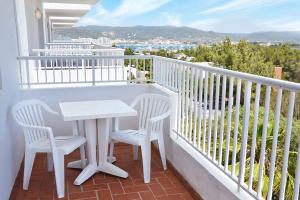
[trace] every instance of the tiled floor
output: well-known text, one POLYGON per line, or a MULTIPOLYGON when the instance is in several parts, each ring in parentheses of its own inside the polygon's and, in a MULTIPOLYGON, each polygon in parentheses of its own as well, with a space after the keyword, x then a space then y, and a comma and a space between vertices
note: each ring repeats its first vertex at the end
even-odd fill
MULTIPOLYGON (((150 199, 157 200, 187 200, 198 199, 197 197, 189 187, 169 165, 169 170, 163 171, 159 155, 156 151, 152 152, 152 163, 151 183, 147 184, 143 183, 142 164, 141 159, 134 161, 132 154, 132 149, 129 145, 120 144, 116 146, 116 153, 117 161, 115 164, 127 171, 130 176, 126 179, 119 178, 99 173, 80 186, 72 185, 80 170, 66 169, 66 186, 65 199, 71 200, 75 199, 104 200, 114 199, 115 200, 125 200, 129 199, 150 200, 150 199)), ((56 199, 54 172, 47 172, 46 165, 46 156, 42 154, 36 157, 28 191, 24 191, 22 188, 22 172, 20 172, 11 195, 11 199, 21 200, 34 199, 56 199)), ((78 159, 80 154, 76 152, 66 157, 66 162, 78 159)), ((21 171, 24 169, 21 166, 21 171)))

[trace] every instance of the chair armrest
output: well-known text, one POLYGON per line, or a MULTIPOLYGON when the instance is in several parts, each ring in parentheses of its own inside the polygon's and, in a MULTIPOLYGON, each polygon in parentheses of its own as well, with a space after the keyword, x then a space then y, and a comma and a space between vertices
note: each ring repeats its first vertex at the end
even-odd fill
POLYGON ((49 113, 53 115, 59 116, 60 114, 49 107, 47 104, 43 103, 43 108, 49 113))
POLYGON ((22 124, 22 126, 21 124, 22 128, 27 129, 29 129, 37 131, 41 131, 45 132, 48 136, 50 140, 51 144, 51 146, 55 145, 55 140, 52 129, 50 127, 38 126, 34 126, 22 124))
POLYGON ((150 119, 149 120, 150 123, 154 123, 165 119, 165 118, 169 117, 170 113, 171 112, 167 112, 163 114, 155 117, 153 117, 150 119))
POLYGON ((168 117, 169 117, 170 113, 169 111, 161 115, 154 117, 152 117, 152 118, 148 120, 147 129, 147 141, 150 141, 150 138, 152 130, 153 125, 158 122, 163 120, 168 117))

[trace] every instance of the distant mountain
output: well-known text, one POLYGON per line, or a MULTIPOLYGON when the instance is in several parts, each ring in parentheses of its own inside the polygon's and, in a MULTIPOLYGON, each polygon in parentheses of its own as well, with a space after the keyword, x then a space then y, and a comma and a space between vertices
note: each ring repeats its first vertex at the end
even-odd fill
POLYGON ((60 30, 56 30, 55 35, 59 37, 78 38, 83 37, 88 38, 92 38, 107 37, 113 39, 127 39, 143 41, 149 40, 157 38, 166 39, 172 39, 184 42, 205 43, 217 42, 223 39, 228 36, 234 41, 238 41, 243 38, 252 42, 278 42, 300 43, 300 32, 260 32, 245 34, 221 33, 214 32, 210 31, 205 31, 188 27, 160 26, 145 26, 123 27, 99 26, 87 26, 85 27, 76 27, 69 29, 60 30))

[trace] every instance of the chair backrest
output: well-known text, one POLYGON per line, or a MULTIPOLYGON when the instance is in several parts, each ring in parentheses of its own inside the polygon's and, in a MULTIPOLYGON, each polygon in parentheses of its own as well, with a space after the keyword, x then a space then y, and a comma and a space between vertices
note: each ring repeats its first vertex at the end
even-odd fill
POLYGON ((30 144, 36 142, 40 140, 43 140, 48 138, 47 134, 43 131, 35 129, 30 128, 30 127, 35 126, 45 126, 45 123, 43 115, 42 110, 44 110, 48 112, 53 112, 45 103, 39 100, 33 99, 29 100, 27 100, 17 103, 12 109, 12 113, 15 120, 23 129, 24 134, 25 138, 26 144, 30 144))
MULTIPOLYGON (((144 94, 139 96, 135 99, 131 105, 133 107, 139 107, 139 129, 146 129, 147 127, 148 120, 154 117, 159 116, 170 111, 171 104, 170 99, 164 96, 156 94, 144 94)), ((160 131, 162 128, 163 121, 157 123, 152 127, 152 131, 160 131)))

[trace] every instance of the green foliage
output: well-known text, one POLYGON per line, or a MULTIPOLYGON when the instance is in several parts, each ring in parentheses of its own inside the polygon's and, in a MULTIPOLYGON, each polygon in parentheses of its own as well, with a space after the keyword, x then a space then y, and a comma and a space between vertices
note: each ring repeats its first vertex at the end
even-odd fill
POLYGON ((134 55, 134 53, 133 49, 129 48, 126 48, 124 52, 124 55, 134 55))
POLYGON ((296 49, 291 45, 287 44, 283 44, 271 46, 262 46, 258 44, 254 44, 250 43, 245 40, 241 40, 238 44, 233 44, 229 38, 226 38, 223 42, 219 44, 215 44, 210 47, 201 45, 194 49, 188 49, 180 51, 180 52, 193 57, 195 62, 212 62, 218 66, 221 66, 228 69, 255 74, 263 76, 272 77, 274 76, 274 68, 277 66, 283 67, 284 79, 289 81, 300 82, 300 51, 296 49))

